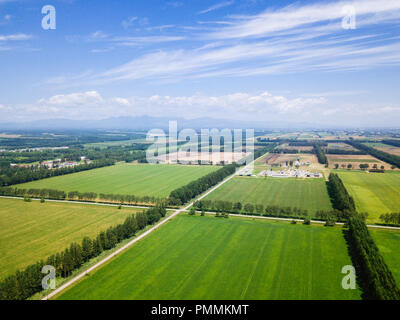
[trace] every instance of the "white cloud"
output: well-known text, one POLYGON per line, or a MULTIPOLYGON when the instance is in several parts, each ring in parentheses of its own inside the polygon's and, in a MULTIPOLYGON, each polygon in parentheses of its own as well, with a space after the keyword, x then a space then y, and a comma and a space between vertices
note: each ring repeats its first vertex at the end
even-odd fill
POLYGON ((23 34, 12 34, 10 35, 0 35, 0 41, 19 41, 28 40, 32 38, 32 36, 31 35, 23 34))
POLYGON ((43 117, 52 118, 56 117, 76 119, 99 119, 117 116, 126 116, 141 115, 171 117, 183 117, 188 119, 202 117, 237 119, 239 115, 248 114, 248 120, 257 120, 268 119, 272 114, 282 116, 323 105, 328 101, 324 98, 304 98, 300 97, 292 99, 267 92, 253 94, 240 92, 217 96, 198 95, 184 96, 169 96, 155 95, 144 97, 133 96, 128 98, 120 97, 104 98, 98 91, 88 91, 65 94, 60 94, 40 99, 35 105, 18 106, 18 113, 28 118, 43 117))
MULTIPOLYGON (((128 47, 149 45, 167 42, 175 42, 182 47, 175 46, 171 49, 147 50, 140 56, 136 56, 129 62, 96 74, 84 80, 90 84, 100 84, 124 80, 135 80, 144 79, 162 81, 179 81, 190 78, 235 77, 304 72, 316 70, 325 72, 369 69, 384 66, 400 66, 400 45, 393 35, 384 31, 372 33, 368 31, 368 27, 375 27, 377 23, 391 23, 396 26, 400 26, 400 1, 357 0, 348 2, 333 2, 304 5, 299 4, 273 10, 269 9, 257 15, 228 17, 226 21, 221 21, 209 32, 202 32, 187 36, 168 35, 143 37, 120 37, 114 36, 96 40, 107 41, 107 47, 92 49, 92 52, 102 52, 111 50, 117 47, 128 47), (355 5, 357 16, 357 28, 367 28, 357 34, 358 30, 343 30, 341 26, 342 8, 345 4, 355 5), (199 44, 187 46, 185 40, 199 44)), ((138 17, 133 17, 127 21, 135 22, 138 17)))
POLYGON ((121 24, 123 27, 123 28, 127 29, 132 26, 134 22, 138 20, 138 17, 130 17, 127 19, 122 21, 121 24))
POLYGON ((90 105, 88 106, 94 105, 98 105, 104 101, 100 94, 96 91, 86 91, 88 92, 80 93, 62 94, 53 96, 47 99, 40 99, 38 102, 39 105, 56 106, 71 107, 75 106, 90 105))
POLYGON ((184 119, 209 118, 248 121, 286 123, 308 123, 312 125, 331 125, 356 126, 360 127, 365 125, 384 126, 396 126, 400 115, 400 107, 393 105, 365 105, 343 104, 339 105, 335 102, 330 102, 326 97, 320 96, 305 97, 300 95, 296 97, 291 97, 273 94, 267 91, 256 93, 238 92, 222 95, 207 95, 203 94, 171 96, 154 94, 149 96, 117 97, 103 97, 98 91, 87 91, 56 95, 41 99, 36 104, 12 105, 0 105, 0 113, 2 121, 11 121, 60 118, 64 119, 87 120, 96 120, 122 116, 126 117, 142 116, 163 117, 171 119, 186 118, 184 119))
POLYGON ((225 7, 230 6, 234 4, 234 1, 227 1, 219 3, 218 3, 206 9, 199 12, 197 13, 199 14, 203 14, 217 10, 225 7))

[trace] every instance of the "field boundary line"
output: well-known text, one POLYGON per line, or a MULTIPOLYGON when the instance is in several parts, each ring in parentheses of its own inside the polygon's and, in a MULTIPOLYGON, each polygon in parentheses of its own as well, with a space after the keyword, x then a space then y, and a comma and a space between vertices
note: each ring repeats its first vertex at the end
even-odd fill
POLYGON ((89 273, 113 258, 114 257, 137 242, 145 237, 153 231, 157 229, 164 224, 169 221, 182 212, 186 212, 194 203, 194 202, 202 199, 210 193, 221 186, 228 181, 233 178, 236 174, 236 172, 225 179, 218 184, 207 191, 198 198, 194 200, 187 205, 183 208, 177 210, 168 217, 157 224, 139 236, 133 239, 129 242, 100 261, 91 267, 81 273, 61 286, 50 293, 40 300, 47 300, 51 298, 82 278, 89 273))
MULTIPOLYGON (((105 203, 97 202, 87 202, 83 201, 67 200, 47 199, 45 199, 46 202, 67 203, 72 204, 76 203, 77 204, 96 205, 101 206, 106 206, 119 207, 120 204, 105 203)), ((131 205, 123 204, 120 206, 127 208, 150 209, 149 208, 153 207, 154 206, 149 206, 131 205)), ((23 200, 25 199, 23 197, 11 196, 0 196, 0 198, 1 198, 23 200)), ((31 200, 35 201, 39 201, 42 199, 38 198, 31 198, 31 200)), ((166 210, 172 211, 176 211, 177 209, 170 208, 166 208, 166 210)))
MULTIPOLYGON (((304 220, 305 219, 291 218, 275 217, 271 216, 267 216, 247 215, 230 213, 233 217, 238 216, 236 217, 253 218, 264 219, 271 220, 290 221, 303 222, 304 220)), ((371 225, 367 225, 367 227, 372 228, 380 228, 385 229, 400 230, 400 227, 389 226, 371 225)), ((323 224, 327 223, 325 221, 317 220, 310 220, 312 224, 313 223, 319 224, 323 224)), ((209 211, 205 211, 206 214, 215 215, 216 213, 217 212, 209 211)), ((344 223, 342 222, 336 222, 336 225, 344 225, 344 223)), ((202 211, 195 211, 200 213, 202 211)))

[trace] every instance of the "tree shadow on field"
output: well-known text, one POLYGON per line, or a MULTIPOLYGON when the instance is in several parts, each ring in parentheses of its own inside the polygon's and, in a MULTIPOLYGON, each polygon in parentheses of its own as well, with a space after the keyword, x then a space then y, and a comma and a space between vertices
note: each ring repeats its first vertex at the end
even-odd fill
POLYGON ((361 291, 361 296, 363 300, 369 300, 374 299, 370 293, 371 291, 369 287, 369 282, 367 281, 368 277, 363 270, 365 270, 360 263, 360 260, 356 251, 351 242, 350 237, 350 233, 348 229, 344 228, 343 227, 342 231, 347 247, 349 256, 350 256, 353 265, 356 270, 356 282, 361 291))

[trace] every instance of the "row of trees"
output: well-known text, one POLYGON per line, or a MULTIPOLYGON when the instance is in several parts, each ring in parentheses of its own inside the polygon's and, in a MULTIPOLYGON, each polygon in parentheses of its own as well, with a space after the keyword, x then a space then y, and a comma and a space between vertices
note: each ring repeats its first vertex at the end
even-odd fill
POLYGON ((282 207, 271 205, 265 207, 261 204, 255 204, 238 202, 234 202, 218 200, 201 200, 195 202, 194 207, 198 210, 202 210, 220 212, 224 212, 238 214, 249 214, 269 216, 286 217, 299 218, 303 218, 309 215, 308 210, 295 207, 282 207))
MULTIPOLYGON (((218 200, 201 200, 195 202, 194 207, 196 210, 203 211, 208 211, 223 212, 237 214, 249 214, 267 216, 304 219, 303 218, 310 216, 309 210, 295 207, 281 207, 273 205, 264 206, 261 204, 254 205, 250 203, 234 202, 218 200)), ((320 210, 310 215, 314 216, 317 220, 332 221, 336 222, 338 221, 345 222, 348 217, 348 211, 344 212, 339 210, 332 210, 328 211, 320 210)))
POLYGON ((326 156, 324 152, 320 146, 319 144, 314 144, 314 151, 318 159, 318 162, 322 164, 328 164, 328 161, 326 156))
POLYGON ((0 300, 23 300, 42 290, 42 280, 45 275, 41 272, 44 265, 54 266, 57 277, 67 277, 71 275, 73 271, 77 269, 92 258, 99 256, 102 252, 113 248, 120 242, 133 236, 140 230, 144 228, 148 225, 153 224, 166 215, 166 209, 160 205, 147 210, 127 217, 124 223, 109 228, 105 231, 101 232, 94 238, 85 237, 80 244, 75 242, 63 251, 52 255, 46 259, 29 266, 24 271, 18 271, 13 275, 9 276, 0 282, 0 300))
POLYGON ((327 185, 328 192, 334 209, 346 212, 355 212, 355 207, 354 200, 348 193, 342 181, 337 174, 331 173, 328 180, 327 185))
POLYGON ((349 226, 348 239, 351 250, 353 263, 358 271, 358 275, 365 299, 382 300, 400 300, 400 291, 398 287, 391 271, 385 262, 380 252, 365 223, 365 219, 360 215, 355 212, 349 216, 348 223, 349 226))
POLYGON ((382 161, 386 162, 400 168, 400 157, 395 155, 384 152, 368 146, 359 142, 357 142, 352 140, 346 142, 354 147, 364 151, 369 154, 377 158, 382 161))
POLYGON ((382 140, 382 143, 390 145, 397 147, 400 147, 400 141, 398 140, 382 140))
POLYGON ((363 155, 367 154, 366 152, 358 150, 352 150, 338 149, 326 148, 325 151, 326 154, 331 154, 348 155, 363 155))
POLYGON ((226 177, 234 173, 238 165, 234 163, 223 167, 214 172, 208 174, 198 179, 193 181, 186 185, 174 190, 170 194, 169 198, 169 203, 173 205, 180 205, 185 203, 191 199, 202 193, 211 187, 215 185, 221 181, 226 177))
POLYGON ((363 298, 367 299, 382 300, 400 300, 400 291, 393 276, 391 271, 384 260, 374 240, 370 234, 365 222, 367 215, 357 213, 355 208, 353 199, 350 197, 341 180, 337 175, 331 173, 328 182, 328 190, 331 197, 334 208, 343 212, 343 216, 347 216, 348 231, 346 236, 350 249, 350 254, 354 265, 357 271, 357 276, 360 286, 363 291, 363 298))
POLYGON ((84 192, 72 191, 67 193, 63 191, 52 189, 21 189, 10 187, 0 187, 0 195, 3 196, 26 197, 53 199, 51 200, 93 201, 117 203, 134 205, 141 204, 154 204, 167 200, 151 196, 138 196, 132 195, 110 194, 98 194, 94 192, 84 192))
POLYGON ((104 159, 100 160, 96 160, 89 164, 83 164, 71 167, 60 168, 56 169, 48 169, 41 167, 32 167, 28 168, 4 166, 0 168, 0 186, 7 186, 36 180, 78 172, 113 165, 115 161, 108 159, 104 159))
POLYGON ((400 225, 400 213, 385 213, 387 214, 382 214, 380 217, 381 220, 386 224, 400 225))
POLYGON ((323 141, 293 141, 295 142, 291 142, 287 145, 292 146, 310 146, 314 147, 317 143, 320 146, 328 146, 328 143, 323 141))
POLYGON ((303 154, 310 154, 314 153, 313 150, 303 150, 293 149, 283 148, 281 149, 275 149, 272 151, 270 152, 275 153, 292 154, 302 153, 303 154))

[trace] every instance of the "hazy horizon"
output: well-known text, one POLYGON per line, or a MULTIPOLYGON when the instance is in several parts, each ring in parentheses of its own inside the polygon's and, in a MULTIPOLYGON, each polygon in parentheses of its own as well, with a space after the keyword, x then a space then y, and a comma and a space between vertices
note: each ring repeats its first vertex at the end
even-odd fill
POLYGON ((399 92, 397 88, 400 81, 400 2, 391 0, 315 1, 266 1, 260 0, 232 1, 158 1, 134 2, 126 0, 115 2, 98 1, 90 3, 74 0, 70 1, 56 0, 50 2, 18 0, 0 0, 0 54, 2 75, 0 85, 0 123, 20 123, 28 121, 60 119, 81 120, 98 120, 116 117, 134 117, 143 116, 191 119, 205 118, 235 121, 315 125, 319 127, 397 127, 400 115, 399 92), (42 26, 42 7, 48 4, 56 9, 55 29, 45 30, 42 26))

